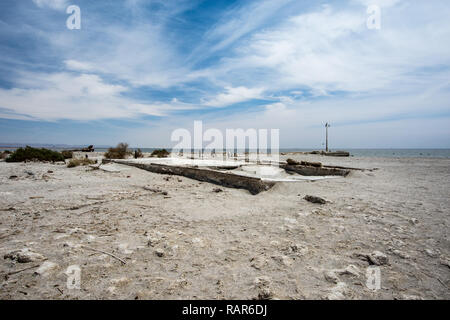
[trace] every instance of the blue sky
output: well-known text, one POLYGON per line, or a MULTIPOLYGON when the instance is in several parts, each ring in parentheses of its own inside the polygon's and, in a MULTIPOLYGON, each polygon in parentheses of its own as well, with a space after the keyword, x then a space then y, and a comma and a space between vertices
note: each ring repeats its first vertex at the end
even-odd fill
POLYGON ((324 122, 331 122, 330 143, 332 147, 450 148, 450 6, 447 0, 344 0, 330 1, 275 0, 269 1, 132 0, 114 1, 70 0, 1 0, 0 8, 0 143, 52 143, 113 145, 124 140, 134 146, 152 147, 171 146, 170 134, 176 128, 192 129, 194 120, 203 120, 205 128, 278 128, 281 147, 321 148, 324 138, 324 122), (81 30, 69 30, 66 26, 68 5, 78 5, 81 10, 81 30), (374 4, 381 8, 381 30, 367 29, 367 7, 374 4))

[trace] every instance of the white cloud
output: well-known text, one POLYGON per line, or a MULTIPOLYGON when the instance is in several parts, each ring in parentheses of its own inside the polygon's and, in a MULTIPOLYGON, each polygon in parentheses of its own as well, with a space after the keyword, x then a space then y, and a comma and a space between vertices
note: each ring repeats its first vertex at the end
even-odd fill
POLYGON ((59 10, 66 9, 69 5, 68 0, 32 0, 38 7, 42 8, 47 7, 52 9, 59 10))
MULTIPOLYGON (((120 85, 105 83, 98 75, 85 74, 75 75, 67 73, 41 74, 28 73, 25 81, 19 84, 29 87, 25 89, 18 88, 8 89, 0 89, 0 108, 4 111, 0 111, 0 117, 7 115, 9 119, 15 114, 21 117, 25 115, 38 120, 56 120, 61 119, 84 120, 131 118, 146 115, 164 115, 171 105, 151 104, 145 104, 123 96, 128 89, 120 85)), ((176 104, 173 108, 177 108, 176 104)))
POLYGON ((210 100, 204 101, 203 105, 207 106, 218 107, 223 107, 228 106, 233 104, 250 100, 255 99, 262 99, 262 94, 265 90, 262 88, 247 88, 242 86, 240 87, 225 87, 226 92, 218 94, 217 96, 210 100))

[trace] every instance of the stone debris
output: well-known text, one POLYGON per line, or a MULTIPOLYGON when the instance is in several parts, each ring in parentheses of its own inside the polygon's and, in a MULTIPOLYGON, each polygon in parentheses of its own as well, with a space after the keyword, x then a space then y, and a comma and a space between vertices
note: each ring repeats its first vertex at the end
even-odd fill
POLYGON ((265 276, 261 276, 254 279, 254 285, 258 293, 257 300, 268 300, 273 298, 274 294, 270 287, 271 285, 271 280, 269 277, 265 276))
POLYGON ((450 268, 450 259, 447 257, 442 256, 440 259, 440 262, 441 264, 450 268))
POLYGON ((35 272, 35 274, 43 276, 45 276, 52 271, 58 268, 59 266, 59 265, 53 262, 49 261, 45 261, 35 272))
POLYGON ((338 282, 335 287, 332 288, 330 293, 327 295, 327 299, 330 300, 342 300, 346 299, 346 296, 348 292, 348 288, 346 283, 342 282, 338 282))
POLYGON ((42 255, 38 253, 34 252, 27 248, 24 248, 24 249, 13 251, 5 255, 4 254, 4 259, 9 259, 15 261, 19 263, 26 263, 40 261, 47 259, 42 255))
POLYGON ((367 257, 370 263, 378 266, 385 265, 389 263, 389 260, 387 256, 383 253, 379 251, 375 251, 368 255, 367 256, 367 257))
POLYGON ((306 195, 304 198, 306 201, 317 204, 326 204, 326 200, 322 198, 316 196, 306 195))
POLYGON ((164 250, 160 248, 158 248, 155 250, 155 254, 159 257, 163 257, 165 254, 164 250))
POLYGON ((436 258, 440 255, 434 251, 430 249, 425 249, 425 253, 430 257, 432 258, 436 258))

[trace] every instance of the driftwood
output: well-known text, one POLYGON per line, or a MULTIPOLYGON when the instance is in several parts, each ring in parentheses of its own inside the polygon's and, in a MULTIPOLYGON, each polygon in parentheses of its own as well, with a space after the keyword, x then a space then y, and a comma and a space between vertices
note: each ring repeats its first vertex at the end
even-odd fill
POLYGON ((189 167, 176 166, 159 164, 147 164, 127 162, 128 161, 113 160, 113 162, 136 167, 145 170, 156 173, 183 176, 200 181, 207 182, 226 187, 242 189, 248 190, 251 194, 255 195, 271 188, 276 183, 270 182, 265 182, 258 178, 250 177, 204 169, 189 167))
POLYGON ((120 261, 121 263, 126 264, 126 262, 122 259, 118 257, 111 253, 97 249, 91 247, 85 246, 83 245, 82 247, 89 250, 105 254, 110 256, 120 261))
POLYGON ((350 170, 347 170, 335 168, 331 168, 319 167, 299 165, 281 165, 280 167, 286 170, 286 171, 295 172, 301 175, 306 176, 347 176, 350 172, 350 170))

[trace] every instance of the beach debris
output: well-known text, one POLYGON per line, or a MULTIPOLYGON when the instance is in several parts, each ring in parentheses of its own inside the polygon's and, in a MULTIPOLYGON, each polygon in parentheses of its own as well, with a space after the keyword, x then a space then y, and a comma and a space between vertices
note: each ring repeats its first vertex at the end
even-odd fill
POLYGON ((18 270, 14 271, 12 271, 6 274, 8 276, 16 274, 29 270, 36 268, 37 268, 41 265, 36 265, 32 266, 18 270))
POLYGON ((326 200, 322 198, 315 196, 307 195, 303 198, 307 201, 312 203, 321 204, 326 204, 326 200))
POLYGON ((143 186, 144 190, 153 192, 154 193, 161 194, 165 196, 169 195, 168 194, 168 192, 157 188, 153 188, 148 186, 143 186))
POLYGON ((449 269, 450 267, 450 259, 449 257, 441 256, 440 261, 441 264, 448 267, 449 269))
POLYGON ((286 160, 287 164, 290 165, 294 165, 292 166, 296 165, 298 165, 301 163, 290 158, 286 160))
POLYGON ((373 264, 379 266, 383 265, 388 264, 389 260, 387 255, 379 251, 373 251, 372 253, 367 255, 368 260, 370 264, 373 264))
POLYGON ((127 263, 124 260, 111 253, 101 250, 86 246, 81 246, 81 247, 89 250, 101 253, 108 255, 118 260, 123 264, 125 265, 127 263))
POLYGON ((326 281, 336 284, 339 282, 339 279, 335 272, 332 270, 330 271, 328 271, 324 272, 324 277, 326 281))
POLYGON ((163 257, 165 254, 164 250, 160 248, 158 248, 155 250, 155 254, 159 257, 163 257))
POLYGON ((26 263, 40 261, 47 259, 42 255, 38 253, 34 252, 27 248, 24 248, 24 249, 13 251, 4 255, 4 259, 9 259, 15 261, 19 263, 26 263))
POLYGON ((16 175, 12 175, 8 178, 12 180, 14 179, 17 179, 19 177, 16 175))
POLYGON ((58 264, 55 263, 50 261, 45 261, 35 272, 35 274, 44 276, 46 275, 53 270, 59 267, 58 264))
POLYGON ((338 282, 335 287, 332 288, 330 293, 328 294, 326 298, 329 300, 344 300, 348 292, 348 288, 346 283, 342 282, 338 282))
POLYGON ((258 270, 260 270, 267 264, 267 260, 260 256, 256 257, 254 257, 250 259, 250 266, 258 270))
POLYGON ((203 169, 170 165, 158 164, 153 163, 149 164, 137 163, 120 160, 114 160, 114 163, 117 163, 135 167, 152 172, 161 174, 176 175, 183 176, 200 181, 207 182, 222 186, 248 190, 251 194, 255 195, 261 192, 269 190, 269 189, 276 184, 274 182, 264 181, 262 179, 229 173, 221 172, 207 169, 203 169))
POLYGON ((350 264, 346 268, 342 269, 337 269, 329 270, 324 272, 324 276, 327 281, 336 284, 340 282, 339 275, 348 275, 354 277, 358 277, 360 276, 360 272, 359 268, 354 265, 350 264))
POLYGON ((256 277, 254 280, 254 285, 258 292, 257 300, 268 300, 273 298, 274 294, 270 287, 271 285, 271 280, 269 277, 265 276, 259 276, 261 277, 256 277))
POLYGON ((429 257, 436 258, 438 257, 438 253, 430 249, 425 249, 425 252, 429 257))

